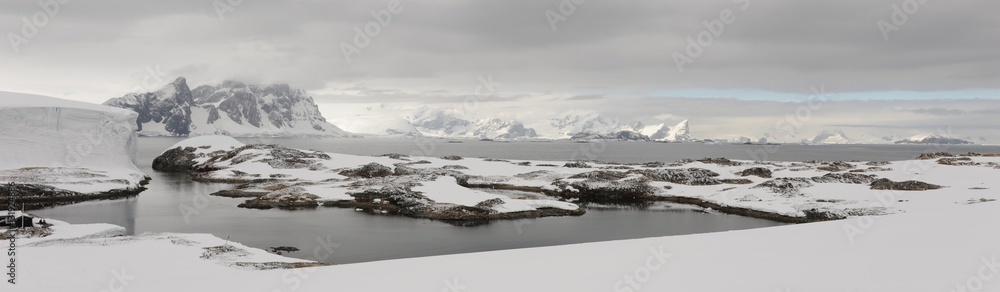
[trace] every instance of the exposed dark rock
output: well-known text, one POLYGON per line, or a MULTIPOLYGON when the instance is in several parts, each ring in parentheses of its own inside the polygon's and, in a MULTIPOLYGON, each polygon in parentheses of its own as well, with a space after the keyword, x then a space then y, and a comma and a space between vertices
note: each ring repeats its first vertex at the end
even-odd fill
MULTIPOLYGON (((138 186, 95 193, 81 193, 39 184, 15 184, 13 189, 18 207, 24 206, 25 210, 33 210, 57 206, 66 205, 95 200, 109 200, 134 197, 148 188, 142 186, 151 178, 147 177, 138 186)), ((6 202, 10 201, 11 188, 5 183, 0 186, 0 202, 6 202)))
POLYGON ((385 154, 379 155, 383 157, 388 157, 392 159, 402 160, 402 159, 410 156, 402 154, 394 153, 387 153, 389 154, 385 154))
POLYGON ((651 162, 643 163, 642 166, 652 168, 657 168, 666 166, 666 163, 657 161, 655 162, 651 162))
POLYGON ((330 264, 323 263, 317 262, 234 262, 233 265, 238 267, 256 270, 265 270, 288 269, 299 269, 316 267, 329 266, 330 264))
POLYGON ((506 202, 499 198, 493 198, 495 199, 491 199, 480 202, 475 205, 475 207, 487 210, 491 210, 494 207, 498 205, 502 205, 506 202))
POLYGON ((194 160, 198 157, 194 152, 198 149, 191 147, 184 148, 178 147, 176 148, 167 150, 162 154, 154 159, 152 165, 152 169, 160 171, 191 171, 196 163, 194 160))
POLYGON ((980 165, 979 163, 973 162, 971 158, 967 157, 948 157, 944 158, 937 159, 937 163, 942 165, 959 166, 973 166, 980 165))
POLYGON ((462 160, 463 158, 459 156, 453 155, 447 155, 449 156, 444 156, 440 157, 441 159, 457 161, 458 160, 462 160))
POLYGON ((854 165, 846 162, 840 161, 835 161, 833 162, 821 162, 822 166, 817 167, 818 170, 833 172, 838 172, 853 169, 854 165))
POLYGON ((799 194, 799 189, 813 185, 810 179, 804 178, 776 178, 757 185, 751 188, 767 188, 776 193, 789 195, 799 194))
POLYGON ((719 174, 706 169, 696 168, 689 168, 687 169, 639 169, 631 170, 627 173, 633 173, 640 174, 649 179, 655 181, 662 181, 687 185, 717 185, 723 183, 716 178, 719 174))
POLYGON ((916 159, 921 160, 927 160, 939 158, 944 157, 954 157, 955 155, 945 152, 936 152, 934 153, 924 153, 919 155, 916 159))
POLYGON ((358 177, 365 178, 382 177, 394 175, 392 168, 373 162, 358 168, 341 171, 339 174, 350 177, 358 177))
POLYGON ((234 198, 257 198, 265 195, 270 192, 263 192, 247 191, 239 189, 234 190, 222 190, 211 194, 212 196, 216 196, 234 198))
POLYGON ((596 170, 598 171, 593 171, 576 174, 569 177, 569 178, 576 179, 582 178, 583 179, 600 180, 604 181, 613 180, 618 180, 627 177, 628 173, 618 171, 596 170))
POLYGON ((575 161, 573 162, 568 162, 563 165, 563 167, 570 168, 590 168, 592 167, 588 164, 582 161, 575 161))
POLYGON ((739 166, 743 165, 743 163, 735 161, 725 158, 704 158, 696 161, 708 164, 716 164, 726 166, 739 166))
POLYGON ((276 247, 270 247, 267 249, 271 252, 276 254, 281 255, 286 252, 294 252, 299 251, 299 249, 295 247, 287 246, 280 246, 276 247))
POLYGON ((876 175, 867 175, 849 172, 847 173, 828 173, 822 176, 816 177, 812 177, 811 180, 818 183, 837 183, 860 184, 870 184, 876 180, 876 175))
POLYGON ((740 172, 739 175, 742 176, 757 176, 763 178, 772 178, 772 172, 770 169, 763 167, 751 167, 740 172))
POLYGON ((753 183, 751 180, 747 179, 721 179, 719 180, 721 183, 728 184, 749 184, 753 183))
POLYGON ((557 197, 574 199, 580 203, 591 203, 621 205, 647 205, 656 200, 655 195, 655 189, 648 184, 648 179, 642 178, 634 178, 630 179, 609 181, 598 181, 568 182, 560 180, 553 182, 553 185, 557 186, 557 190, 545 190, 546 194, 557 197))
POLYGON ((870 184, 871 189, 878 190, 890 190, 913 191, 918 191, 938 189, 942 188, 942 186, 927 183, 913 180, 897 182, 884 178, 876 180, 870 184))

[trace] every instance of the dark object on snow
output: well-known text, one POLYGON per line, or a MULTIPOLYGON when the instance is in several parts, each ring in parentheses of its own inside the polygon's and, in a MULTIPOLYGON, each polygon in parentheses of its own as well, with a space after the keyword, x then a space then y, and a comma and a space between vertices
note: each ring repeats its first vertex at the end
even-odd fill
POLYGON ((17 228, 24 227, 33 227, 33 222, 31 217, 25 216, 20 216, 15 218, 14 216, 10 216, 4 215, 6 216, 0 217, 0 226, 17 228))

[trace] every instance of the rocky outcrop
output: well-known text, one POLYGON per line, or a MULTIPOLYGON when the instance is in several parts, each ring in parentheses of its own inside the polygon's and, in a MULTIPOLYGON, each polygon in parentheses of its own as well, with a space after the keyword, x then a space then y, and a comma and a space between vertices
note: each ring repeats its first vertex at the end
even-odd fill
POLYGON ((350 177, 365 178, 383 177, 393 175, 394 173, 392 168, 376 163, 370 163, 358 168, 345 170, 340 172, 339 174, 350 177))
POLYGON ((197 155, 195 153, 196 149, 192 147, 183 148, 179 147, 173 149, 169 149, 153 160, 152 167, 154 170, 163 171, 189 171, 194 169, 196 162, 197 155))
POLYGON ((739 175, 742 176, 755 176, 763 178, 772 178, 772 172, 770 169, 763 167, 751 167, 740 172, 739 175))
POLYGON ((889 190, 912 191, 919 191, 939 189, 943 187, 941 186, 927 183, 913 180, 898 182, 890 180, 885 178, 881 178, 872 182, 870 185, 871 189, 878 190, 889 190))

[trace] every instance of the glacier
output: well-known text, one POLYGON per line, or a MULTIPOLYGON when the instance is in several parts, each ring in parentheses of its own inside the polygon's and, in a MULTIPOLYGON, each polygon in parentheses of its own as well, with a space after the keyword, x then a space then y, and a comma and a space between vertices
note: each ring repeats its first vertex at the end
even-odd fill
POLYGON ((146 177, 137 166, 137 147, 136 120, 139 114, 128 110, 37 95, 8 92, 0 92, 0 146, 0 181, 10 181, 18 183, 40 185, 83 194, 90 194, 137 188, 146 177))

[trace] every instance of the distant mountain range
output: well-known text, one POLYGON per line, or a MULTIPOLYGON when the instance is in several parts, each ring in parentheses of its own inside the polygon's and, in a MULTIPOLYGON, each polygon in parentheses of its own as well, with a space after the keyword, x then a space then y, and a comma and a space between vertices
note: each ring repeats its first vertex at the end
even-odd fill
MULTIPOLYGON (((346 137, 369 136, 511 140, 532 139, 608 140, 635 141, 737 143, 768 143, 767 139, 753 139, 744 137, 734 140, 721 139, 699 140, 692 136, 688 119, 671 126, 665 123, 646 125, 639 121, 624 122, 604 117, 593 111, 569 111, 557 116, 528 123, 491 117, 475 119, 449 109, 422 107, 407 115, 392 113, 384 105, 380 108, 336 121, 353 132, 348 132, 330 123, 323 117, 313 99, 302 90, 292 88, 286 84, 249 84, 237 81, 227 81, 190 88, 185 78, 181 77, 155 91, 143 93, 132 93, 105 101, 105 105, 133 110, 138 113, 137 125, 141 136, 174 136, 225 135, 240 137, 346 137)), ((840 130, 824 130, 811 139, 802 139, 803 144, 844 144, 877 142, 903 144, 973 144, 972 138, 959 138, 936 134, 924 134, 903 138, 874 136, 869 135, 856 140, 840 130)))
POLYGON ((406 118, 410 123, 425 136, 457 138, 501 139, 505 140, 538 138, 536 131, 526 127, 521 122, 514 120, 503 120, 496 118, 473 120, 464 119, 455 114, 445 110, 423 107, 416 111, 413 116, 406 118))
POLYGON ((233 81, 226 81, 216 85, 203 85, 191 90, 185 78, 180 77, 157 91, 145 93, 132 93, 105 101, 105 105, 129 109, 140 113, 137 122, 141 136, 174 136, 207 135, 295 137, 302 136, 342 137, 352 135, 327 122, 312 99, 304 91, 290 88, 287 84, 256 85, 233 81))
POLYGON ((974 144, 970 139, 966 139, 956 138, 938 134, 920 134, 904 139, 895 141, 894 144, 951 144, 955 145, 974 144))

